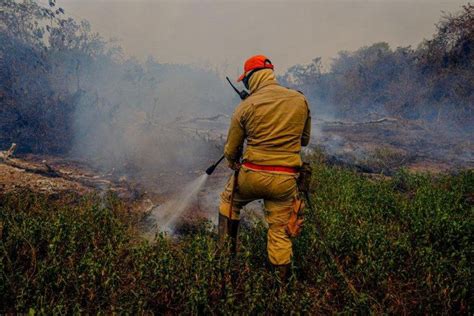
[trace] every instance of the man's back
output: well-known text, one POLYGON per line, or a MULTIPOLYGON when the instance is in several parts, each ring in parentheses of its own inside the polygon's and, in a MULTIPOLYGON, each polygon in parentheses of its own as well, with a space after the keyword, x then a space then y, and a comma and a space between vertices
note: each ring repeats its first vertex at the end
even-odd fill
POLYGON ((254 163, 263 165, 286 166, 296 167, 301 165, 300 153, 302 142, 302 137, 309 114, 308 106, 304 97, 301 93, 281 86, 277 84, 272 84, 261 88, 251 95, 242 105, 243 109, 243 113, 241 122, 247 134, 247 147, 243 157, 244 161, 248 161, 254 163))
POLYGON ((302 163, 300 155, 301 146, 306 146, 309 141, 311 125, 309 109, 304 95, 294 90, 280 86, 276 80, 272 71, 268 70, 262 70, 252 75, 251 88, 252 94, 238 105, 234 113, 232 119, 225 151, 226 156, 231 159, 237 157, 236 147, 242 143, 244 138, 248 141, 243 157, 243 161, 263 165, 293 167, 299 167, 302 163))

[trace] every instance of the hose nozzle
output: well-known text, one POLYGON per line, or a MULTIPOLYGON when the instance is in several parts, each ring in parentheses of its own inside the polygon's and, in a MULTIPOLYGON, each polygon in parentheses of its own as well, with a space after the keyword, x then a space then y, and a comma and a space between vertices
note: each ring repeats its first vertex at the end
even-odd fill
POLYGON ((224 156, 222 156, 218 161, 206 169, 206 171, 205 171, 207 175, 211 175, 215 170, 216 168, 219 164, 224 158, 224 156))
POLYGON ((217 166, 217 165, 214 164, 207 168, 205 172, 207 173, 205 174, 211 175, 215 170, 217 166))

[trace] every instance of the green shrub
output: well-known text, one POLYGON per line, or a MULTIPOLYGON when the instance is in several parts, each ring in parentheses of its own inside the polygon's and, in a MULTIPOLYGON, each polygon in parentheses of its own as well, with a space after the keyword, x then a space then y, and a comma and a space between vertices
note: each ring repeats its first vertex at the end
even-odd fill
POLYGON ((215 233, 209 223, 203 221, 176 238, 158 234, 152 243, 140 237, 135 227, 139 217, 128 213, 126 206, 113 195, 80 197, 66 196, 58 200, 32 193, 11 194, 0 197, 0 296, 0 312, 83 313, 139 312, 201 314, 218 313, 228 314, 351 313, 468 313, 473 311, 472 276, 474 221, 473 208, 474 172, 466 171, 454 176, 411 175, 403 170, 391 179, 373 180, 348 170, 326 166, 319 161, 315 164, 312 200, 316 212, 305 211, 305 227, 301 236, 295 240, 293 274, 289 285, 282 293, 278 293, 278 281, 266 262, 266 232, 263 223, 245 225, 241 233, 241 247, 235 260, 230 258, 228 248, 219 250, 215 233), (353 295, 325 250, 322 241, 331 251, 358 293, 353 295), (318 233, 318 222, 324 235, 323 240, 318 233))

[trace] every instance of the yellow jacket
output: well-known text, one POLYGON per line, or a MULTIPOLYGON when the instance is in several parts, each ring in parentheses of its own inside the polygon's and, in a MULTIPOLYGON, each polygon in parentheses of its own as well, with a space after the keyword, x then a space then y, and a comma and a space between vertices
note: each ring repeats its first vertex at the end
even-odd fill
POLYGON ((301 146, 306 146, 309 142, 311 126, 311 118, 308 104, 303 94, 279 85, 272 70, 266 69, 255 72, 251 77, 249 83, 251 95, 240 103, 232 116, 226 144, 224 150, 225 157, 232 163, 237 162, 240 157, 240 150, 246 138, 246 149, 243 154, 243 160, 262 165, 297 167, 302 165, 300 154, 301 146))

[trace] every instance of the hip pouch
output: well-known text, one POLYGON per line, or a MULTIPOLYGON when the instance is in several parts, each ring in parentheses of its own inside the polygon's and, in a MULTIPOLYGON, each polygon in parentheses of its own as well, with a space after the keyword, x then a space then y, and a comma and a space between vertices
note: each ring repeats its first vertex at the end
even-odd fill
POLYGON ((300 233, 302 228, 304 219, 298 217, 299 212, 303 209, 304 209, 304 201, 297 196, 294 200, 293 203, 292 210, 289 221, 285 229, 288 236, 294 238, 292 237, 297 237, 300 233))

